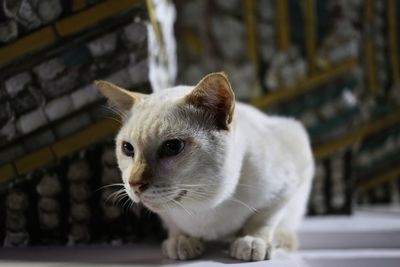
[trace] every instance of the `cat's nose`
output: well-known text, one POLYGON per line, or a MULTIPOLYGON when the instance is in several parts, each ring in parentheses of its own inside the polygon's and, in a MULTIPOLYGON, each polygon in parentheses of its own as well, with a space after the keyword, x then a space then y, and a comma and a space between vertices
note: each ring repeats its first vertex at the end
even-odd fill
POLYGON ((149 186, 149 183, 145 182, 131 182, 129 183, 134 190, 134 191, 136 194, 140 194, 146 190, 149 186))

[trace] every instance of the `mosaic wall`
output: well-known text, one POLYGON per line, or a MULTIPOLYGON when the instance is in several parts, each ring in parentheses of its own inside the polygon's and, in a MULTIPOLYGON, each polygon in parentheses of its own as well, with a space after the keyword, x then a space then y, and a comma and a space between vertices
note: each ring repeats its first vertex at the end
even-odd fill
POLYGON ((107 117, 117 119, 93 85, 95 79, 105 79, 126 88, 149 93, 147 38, 147 13, 143 2, 131 0, 115 1, 66 1, 54 0, 44 1, 22 0, 17 1, 2 1, 0 12, 0 115, 0 239, 5 246, 18 246, 30 244, 57 244, 68 245, 95 242, 119 243, 160 236, 161 230, 158 219, 147 211, 132 205, 122 196, 114 193, 120 188, 107 186, 120 180, 113 153, 112 141, 108 140, 120 125, 107 117))
POLYGON ((33 173, 28 177, 16 183, 1 196, 1 202, 5 204, 1 208, 0 239, 5 247, 32 245, 69 245, 97 243, 117 245, 128 242, 160 241, 164 234, 159 219, 147 210, 130 202, 128 197, 116 192, 123 187, 111 184, 120 183, 120 175, 115 162, 113 142, 109 140, 104 144, 96 145, 33 173))

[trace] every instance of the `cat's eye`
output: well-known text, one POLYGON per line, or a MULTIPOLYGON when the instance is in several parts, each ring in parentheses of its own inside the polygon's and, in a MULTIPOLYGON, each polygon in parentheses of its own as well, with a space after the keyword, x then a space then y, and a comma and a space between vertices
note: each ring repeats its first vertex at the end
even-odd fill
POLYGON ((164 142, 161 147, 159 153, 160 157, 165 157, 174 156, 180 153, 183 149, 185 145, 185 144, 182 140, 178 139, 172 139, 164 142))
POLYGON ((124 141, 122 143, 122 151, 125 155, 129 157, 133 157, 134 155, 134 149, 133 145, 128 142, 124 141))

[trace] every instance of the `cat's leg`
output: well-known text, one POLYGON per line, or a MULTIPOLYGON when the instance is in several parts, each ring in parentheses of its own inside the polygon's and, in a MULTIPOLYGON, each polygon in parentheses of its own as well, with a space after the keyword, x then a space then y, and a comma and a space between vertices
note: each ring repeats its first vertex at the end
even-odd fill
POLYGON ((281 248, 290 251, 295 251, 298 247, 298 240, 296 230, 299 226, 303 218, 306 211, 308 200, 309 193, 311 188, 311 179, 307 179, 299 189, 293 196, 285 208, 285 212, 276 229, 274 235, 274 246, 277 248, 281 248))
POLYGON ((293 251, 297 250, 298 246, 298 239, 295 230, 288 228, 278 226, 276 230, 274 232, 273 243, 273 247, 276 248, 280 248, 289 251, 293 251))
POLYGON ((272 250, 275 247, 273 242, 275 230, 283 215, 283 208, 278 209, 270 209, 260 210, 251 216, 245 224, 238 238, 233 241, 230 248, 230 255, 236 259, 248 261, 259 261, 271 258, 272 250))
POLYGON ((178 260, 187 260, 195 258, 201 256, 204 252, 204 243, 199 239, 191 237, 181 234, 182 235, 168 237, 168 239, 164 240, 162 244, 162 251, 165 256, 171 259, 178 260))
POLYGON ((179 230, 169 219, 163 219, 168 229, 168 238, 162 242, 162 251, 165 256, 171 259, 178 260, 187 260, 195 258, 201 256, 204 252, 204 244, 202 240, 186 235, 179 230))
POLYGON ((311 179, 308 179, 289 199, 279 201, 280 204, 273 208, 261 210, 251 216, 245 224, 238 238, 232 243, 230 251, 231 256, 238 259, 250 261, 262 260, 271 258, 273 248, 282 248, 291 251, 297 249, 298 245, 297 236, 295 230, 298 226, 305 212, 308 197, 311 185, 311 179))

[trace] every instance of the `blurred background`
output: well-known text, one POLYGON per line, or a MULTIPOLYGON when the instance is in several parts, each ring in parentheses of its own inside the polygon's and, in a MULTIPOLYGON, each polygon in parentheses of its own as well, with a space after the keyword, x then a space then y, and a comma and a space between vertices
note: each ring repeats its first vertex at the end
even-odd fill
POLYGON ((104 79, 134 91, 148 93, 176 84, 195 85, 206 73, 223 70, 228 74, 238 99, 251 104, 268 113, 295 117, 303 122, 311 137, 317 164, 316 174, 308 208, 309 216, 350 214, 358 210, 377 210, 395 213, 399 211, 400 195, 400 74, 399 63, 400 3, 395 0, 191 0, 150 0, 146 1, 132 0, 0 0, 0 242, 7 247, 31 245, 62 245, 102 243, 118 244, 146 240, 161 240, 164 234, 157 217, 140 206, 131 206, 127 199, 116 199, 115 193, 120 187, 105 187, 121 181, 114 155, 113 137, 119 126, 114 114, 93 86, 93 79, 104 79))

